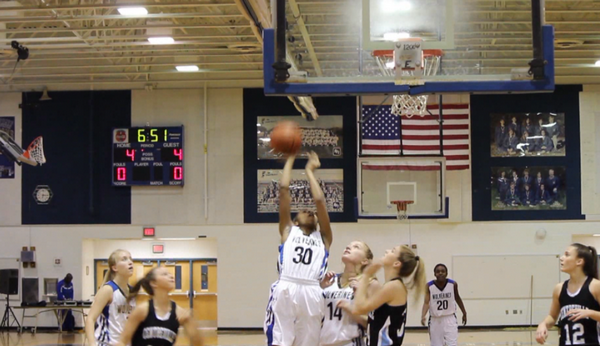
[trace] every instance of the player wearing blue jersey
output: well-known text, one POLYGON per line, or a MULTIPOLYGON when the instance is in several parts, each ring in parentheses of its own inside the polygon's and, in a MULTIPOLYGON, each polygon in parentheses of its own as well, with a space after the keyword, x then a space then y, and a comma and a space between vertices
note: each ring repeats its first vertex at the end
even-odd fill
POLYGON ((325 312, 324 298, 320 283, 326 272, 328 253, 333 237, 324 195, 313 172, 320 167, 319 157, 312 151, 308 156, 305 172, 309 182, 312 197, 316 205, 316 212, 312 210, 300 211, 292 221, 290 213, 291 209, 290 181, 295 157, 291 155, 287 160, 280 183, 279 232, 281 242, 278 259, 279 280, 272 285, 267 309, 264 329, 269 346, 318 346, 322 319, 325 312))
POLYGON ((569 279, 555 286, 549 315, 538 326, 536 334, 536 341, 541 344, 545 343, 548 333, 548 329, 556 323, 559 327, 560 335, 559 346, 582 345, 600 345, 600 282, 598 278, 598 256, 595 248, 581 244, 575 243, 568 247, 564 254, 560 258, 560 265, 561 271, 569 274, 569 279))
POLYGON ((85 324, 85 328, 86 336, 90 346, 113 346, 117 343, 125 325, 126 320, 135 307, 135 301, 129 302, 127 298, 129 294, 129 289, 128 280, 133 274, 133 261, 129 252, 124 250, 116 250, 109 256, 108 263, 108 270, 103 283, 96 294, 85 324))
POLYGON ((175 287, 175 277, 166 267, 156 267, 149 271, 131 290, 128 300, 134 300, 141 287, 152 297, 150 301, 142 303, 136 307, 128 319, 117 346, 173 346, 176 342, 180 326, 183 328, 189 339, 191 346, 203 346, 204 342, 198 325, 189 313, 170 299, 169 294, 175 287))

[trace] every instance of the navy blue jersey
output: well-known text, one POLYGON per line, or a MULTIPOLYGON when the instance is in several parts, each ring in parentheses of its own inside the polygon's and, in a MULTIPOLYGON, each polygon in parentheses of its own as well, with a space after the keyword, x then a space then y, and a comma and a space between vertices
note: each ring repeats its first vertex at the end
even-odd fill
POLYGON ((600 345, 600 340, 599 323, 589 318, 582 319, 578 321, 569 321, 567 314, 571 309, 587 309, 600 311, 600 305, 588 289, 593 278, 589 276, 578 292, 572 293, 568 291, 568 286, 569 280, 564 282, 559 296, 560 312, 557 323, 560 329, 560 339, 559 346, 578 345, 600 345))

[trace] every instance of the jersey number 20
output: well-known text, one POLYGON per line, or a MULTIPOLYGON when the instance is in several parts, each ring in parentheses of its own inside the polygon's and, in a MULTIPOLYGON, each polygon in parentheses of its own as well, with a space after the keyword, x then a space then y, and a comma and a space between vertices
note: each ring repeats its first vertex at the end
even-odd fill
POLYGON ((307 265, 311 264, 313 252, 312 249, 308 248, 309 249, 303 249, 305 248, 299 246, 294 249, 296 253, 296 257, 293 260, 294 263, 301 263, 307 265))
POLYGON ((437 303, 437 310, 444 310, 448 309, 448 300, 438 300, 437 303))
POLYGON ((565 344, 568 345, 580 345, 585 344, 585 339, 583 338, 584 334, 584 328, 582 324, 581 323, 577 323, 572 325, 572 339, 571 341, 570 334, 569 326, 568 324, 564 326, 565 330, 565 344))

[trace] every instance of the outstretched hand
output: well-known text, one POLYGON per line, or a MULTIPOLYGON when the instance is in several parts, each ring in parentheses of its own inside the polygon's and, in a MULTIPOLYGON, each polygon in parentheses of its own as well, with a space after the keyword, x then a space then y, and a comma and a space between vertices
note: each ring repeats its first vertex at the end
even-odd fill
POLYGON ((313 151, 312 151, 307 154, 308 156, 308 161, 306 165, 306 169, 312 171, 314 171, 319 168, 321 164, 320 163, 318 155, 313 151))

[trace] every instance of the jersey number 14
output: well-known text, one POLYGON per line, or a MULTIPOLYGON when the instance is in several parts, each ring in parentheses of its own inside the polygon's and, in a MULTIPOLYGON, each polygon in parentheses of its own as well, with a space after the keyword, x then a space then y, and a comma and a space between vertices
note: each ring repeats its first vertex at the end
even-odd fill
POLYGON ((329 320, 333 320, 335 316, 336 317, 340 320, 342 319, 342 313, 340 308, 339 307, 335 307, 334 309, 333 302, 329 302, 327 305, 327 306, 329 309, 330 314, 329 315, 329 320))

